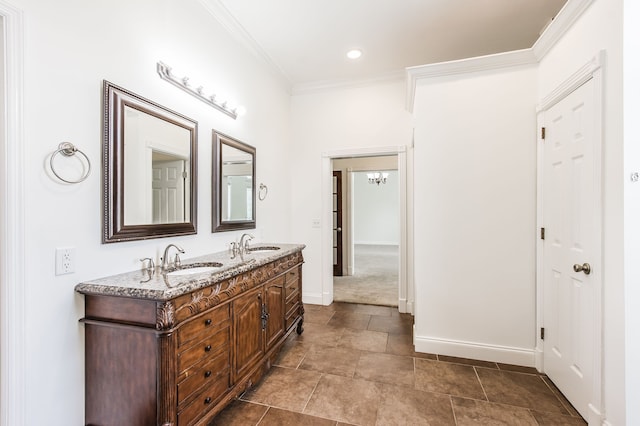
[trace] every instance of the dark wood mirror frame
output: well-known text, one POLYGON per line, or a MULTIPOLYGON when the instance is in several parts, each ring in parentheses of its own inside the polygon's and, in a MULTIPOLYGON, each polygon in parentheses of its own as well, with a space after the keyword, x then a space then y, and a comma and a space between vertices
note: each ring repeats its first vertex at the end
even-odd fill
POLYGON ((256 225, 256 148, 246 144, 231 137, 213 130, 213 159, 212 182, 212 232, 220 232, 247 229, 255 229, 256 225), (223 168, 222 147, 223 144, 245 152, 251 155, 252 159, 252 215, 251 219, 245 220, 223 220, 222 185, 222 172, 223 168))
POLYGON ((104 80, 103 85, 103 232, 102 238, 103 243, 108 243, 195 234, 197 231, 197 122, 189 118, 104 80), (124 185, 126 177, 124 173, 124 121, 125 107, 129 107, 189 131, 190 155, 188 169, 190 176, 189 188, 184 189, 189 192, 189 220, 184 222, 156 224, 124 225, 124 185))

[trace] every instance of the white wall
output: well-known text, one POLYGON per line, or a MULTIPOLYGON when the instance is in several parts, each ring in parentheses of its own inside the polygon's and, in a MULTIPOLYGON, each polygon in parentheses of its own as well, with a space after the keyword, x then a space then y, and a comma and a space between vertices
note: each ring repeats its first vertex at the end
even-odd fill
POLYGON ((603 307, 604 311, 603 332, 604 356, 603 360, 604 398, 604 417, 613 425, 625 425, 625 365, 624 350, 625 327, 624 272, 623 268, 624 248, 624 175, 622 119, 622 0, 596 0, 574 25, 542 60, 539 67, 538 94, 540 100, 592 58, 602 49, 606 50, 604 72, 603 171, 604 232, 603 239, 604 246, 603 307))
POLYGON ((414 167, 415 266, 416 306, 414 342, 418 351, 444 354, 533 366, 535 338, 535 284, 536 140, 535 117, 536 93, 536 66, 521 66, 511 68, 418 80, 414 110, 415 130, 414 167))
POLYGON ((368 183, 367 172, 353 172, 354 181, 353 188, 354 244, 365 244, 398 245, 400 240, 399 215, 398 172, 393 170, 387 170, 388 176, 387 183, 378 185, 368 183))
POLYGON ((630 178, 632 172, 640 173, 640 95, 640 25, 640 4, 635 0, 624 0, 624 61, 623 65, 624 79, 624 148, 625 215, 624 222, 625 254, 625 271, 626 331, 625 335, 626 353, 625 371, 626 389, 626 420, 629 425, 640 424, 640 411, 636 403, 640 400, 640 365, 637 361, 640 357, 640 285, 640 270, 637 266, 640 258, 640 182, 632 182, 630 178))
POLYGON ((84 353, 83 326, 77 322, 83 315, 83 296, 74 293, 74 286, 81 281, 139 268, 139 258, 157 255, 169 242, 179 243, 186 251, 185 258, 223 249, 238 233, 211 234, 211 178, 212 128, 257 147, 257 179, 269 185, 269 196, 257 206, 258 236, 264 240, 305 242, 297 235, 291 239, 289 169, 280 166, 291 161, 289 142, 289 118, 290 98, 286 89, 263 64, 232 39, 196 0, 116 0, 107 2, 16 0, 15 5, 24 11, 25 41, 25 99, 24 104, 26 200, 26 336, 26 397, 28 425, 78 425, 84 422, 84 353), (101 170, 102 78, 110 81, 198 121, 198 236, 101 245, 101 170), (191 76, 191 80, 219 90, 220 95, 235 99, 247 108, 247 114, 235 121, 160 79, 155 69, 159 59, 191 76), (87 181, 77 185, 63 185, 52 179, 45 170, 45 161, 61 141, 71 141, 87 154, 94 166, 87 181), (54 276, 54 250, 60 246, 76 246, 76 274, 54 276))
POLYGON ((322 209, 321 182, 323 153, 346 149, 368 148, 411 145, 411 116, 405 109, 405 86, 402 80, 376 83, 375 85, 297 94, 292 97, 292 157, 296 160, 291 162, 293 196, 291 206, 293 235, 308 246, 305 251, 303 298, 304 303, 322 303, 322 290, 323 262, 331 266, 332 258, 323 258, 322 247, 322 226, 332 226, 322 223, 320 228, 313 227, 313 221, 324 217, 322 209))

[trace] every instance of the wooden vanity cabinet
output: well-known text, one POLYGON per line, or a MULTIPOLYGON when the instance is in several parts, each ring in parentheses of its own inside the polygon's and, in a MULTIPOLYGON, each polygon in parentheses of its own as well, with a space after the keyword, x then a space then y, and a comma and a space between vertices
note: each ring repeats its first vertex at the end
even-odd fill
POLYGON ((85 370, 86 390, 85 421, 87 425, 111 425, 204 426, 235 398, 259 381, 270 367, 280 348, 297 324, 297 332, 302 333, 303 311, 301 300, 301 252, 296 253, 228 279, 165 301, 85 293, 85 370))

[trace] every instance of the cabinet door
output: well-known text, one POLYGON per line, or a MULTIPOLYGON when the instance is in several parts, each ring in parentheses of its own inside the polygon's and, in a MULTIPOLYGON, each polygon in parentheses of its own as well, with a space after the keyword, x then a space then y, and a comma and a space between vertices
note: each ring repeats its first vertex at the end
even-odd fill
POLYGON ((266 349, 269 350, 278 340, 284 333, 284 321, 285 317, 284 306, 284 292, 285 276, 283 275, 265 283, 265 310, 268 314, 266 324, 266 349))
POLYGON ((233 302, 234 346, 235 359, 234 368, 235 376, 234 380, 246 374, 264 354, 264 337, 261 318, 263 301, 262 286, 238 298, 233 302))

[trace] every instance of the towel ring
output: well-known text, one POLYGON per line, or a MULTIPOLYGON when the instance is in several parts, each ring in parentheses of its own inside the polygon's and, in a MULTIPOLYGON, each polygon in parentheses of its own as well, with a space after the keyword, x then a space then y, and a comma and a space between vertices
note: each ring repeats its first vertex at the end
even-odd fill
POLYGON ((91 164, 89 159, 86 154, 81 151, 70 142, 63 142, 59 144, 58 148, 51 156, 49 161, 51 170, 56 177, 62 181, 66 183, 74 184, 79 183, 83 181, 89 176, 91 168, 91 164), (55 170, 53 161, 57 154, 61 154, 67 157, 71 157, 77 153, 79 153, 85 160, 87 164, 87 170, 79 179, 75 180, 69 180, 62 177, 55 170))
POLYGON ((268 193, 268 188, 265 184, 261 183, 260 183, 259 187, 259 191, 258 196, 259 200, 263 201, 266 197, 268 193))

